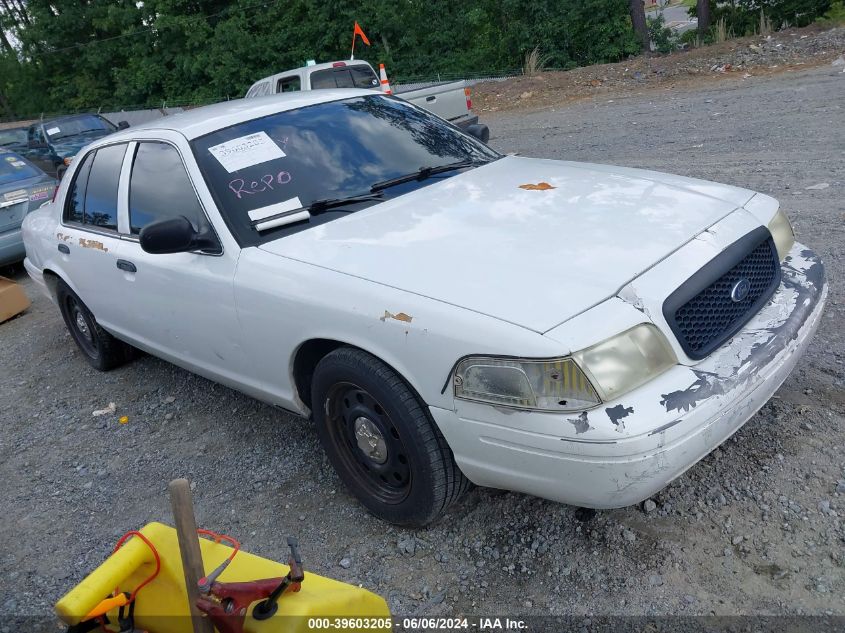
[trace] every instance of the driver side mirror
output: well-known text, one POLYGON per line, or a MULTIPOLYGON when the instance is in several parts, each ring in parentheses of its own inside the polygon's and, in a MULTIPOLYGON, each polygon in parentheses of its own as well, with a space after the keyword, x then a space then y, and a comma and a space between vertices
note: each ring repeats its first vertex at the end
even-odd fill
POLYGON ((464 131, 470 135, 476 138, 482 142, 486 144, 489 140, 490 133, 489 129, 487 125, 479 124, 473 124, 467 126, 464 131))
POLYGON ((196 231, 190 221, 184 216, 178 216, 174 218, 159 221, 149 224, 142 229, 139 236, 140 246, 146 252, 153 254, 168 254, 200 250, 219 251, 220 247, 216 238, 210 230, 201 233, 196 231))
POLYGON ((117 127, 118 130, 123 130, 127 129, 131 126, 130 125, 127 121, 123 120, 118 122, 117 127))

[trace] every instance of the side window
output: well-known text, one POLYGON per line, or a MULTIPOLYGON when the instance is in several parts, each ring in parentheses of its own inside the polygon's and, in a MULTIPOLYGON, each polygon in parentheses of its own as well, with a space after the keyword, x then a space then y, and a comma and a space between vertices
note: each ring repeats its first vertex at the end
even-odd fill
POLYGON ((159 142, 140 142, 133 163, 129 192, 129 211, 131 234, 137 234, 150 223, 180 216, 186 216, 198 232, 208 229, 208 224, 178 151, 171 145, 159 142))
POLYGON ((90 152, 85 156, 84 160, 76 172, 68 193, 65 211, 65 221, 72 222, 82 223, 84 218, 84 201, 91 164, 93 160, 94 152, 90 152))
POLYGON ((280 79, 278 84, 278 88, 277 92, 282 93, 286 92, 301 91, 301 82, 299 76, 293 76, 280 79))
POLYGON ((117 206, 118 184, 122 163, 126 149, 126 143, 99 148, 95 153, 91 167, 85 194, 84 215, 84 223, 106 229, 117 230, 117 206))

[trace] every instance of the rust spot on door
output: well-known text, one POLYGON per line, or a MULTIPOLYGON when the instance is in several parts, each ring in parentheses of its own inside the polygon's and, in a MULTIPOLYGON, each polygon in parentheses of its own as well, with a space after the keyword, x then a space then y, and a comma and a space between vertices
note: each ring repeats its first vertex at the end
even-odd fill
POLYGON ((538 183, 534 184, 530 183, 521 185, 518 187, 525 190, 536 190, 543 191, 557 188, 546 182, 540 182, 538 183))
POLYGON ((401 312, 394 314, 386 310, 385 310, 383 316, 379 318, 383 323, 388 319, 393 319, 399 321, 409 323, 413 321, 413 317, 403 312, 401 312))
POLYGON ((108 252, 108 248, 104 246, 102 242, 83 238, 79 238, 79 245, 83 248, 100 250, 104 252, 108 252))

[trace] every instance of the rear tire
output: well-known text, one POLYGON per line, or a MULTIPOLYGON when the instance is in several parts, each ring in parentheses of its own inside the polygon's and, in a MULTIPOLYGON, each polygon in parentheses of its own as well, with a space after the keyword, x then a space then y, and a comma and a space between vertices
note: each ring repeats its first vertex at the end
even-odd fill
POLYGON ((91 366, 100 371, 107 371, 126 363, 134 357, 134 348, 114 337, 98 325, 94 316, 83 302, 63 280, 58 280, 56 292, 60 310, 66 325, 75 342, 85 358, 91 366))
POLYGON ((436 521, 471 485, 455 464, 452 452, 424 405, 401 378, 388 366, 368 353, 344 346, 328 354, 316 367, 311 386, 314 421, 319 438, 335 470, 353 494, 376 516, 391 523, 406 526, 421 527, 436 521))

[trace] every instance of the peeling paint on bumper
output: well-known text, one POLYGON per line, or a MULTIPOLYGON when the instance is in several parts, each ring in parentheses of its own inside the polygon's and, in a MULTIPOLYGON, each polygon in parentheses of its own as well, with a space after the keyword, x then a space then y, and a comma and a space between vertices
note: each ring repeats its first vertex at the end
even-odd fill
POLYGON ((636 503, 656 493, 731 436, 770 399, 795 366, 819 325, 828 290, 821 261, 813 252, 797 242, 783 264, 783 281, 767 305, 732 339, 695 366, 679 365, 629 394, 580 415, 576 426, 571 415, 510 411, 462 401, 456 402, 456 412, 432 406, 431 411, 466 476, 478 485, 519 491, 570 504, 598 508, 622 507, 636 503))

